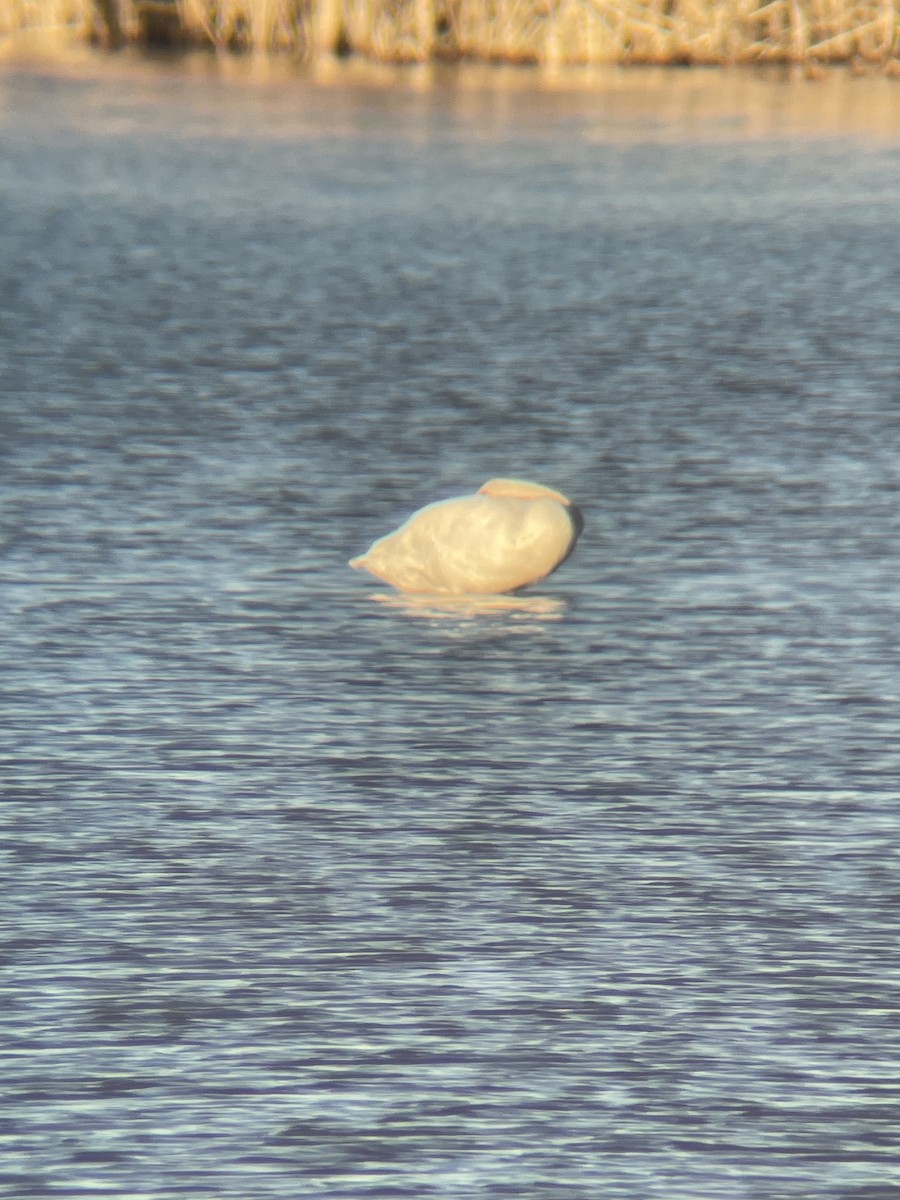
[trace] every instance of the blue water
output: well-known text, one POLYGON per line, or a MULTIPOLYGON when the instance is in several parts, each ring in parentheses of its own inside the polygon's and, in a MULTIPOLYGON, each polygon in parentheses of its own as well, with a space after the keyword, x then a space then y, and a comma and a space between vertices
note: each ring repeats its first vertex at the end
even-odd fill
POLYGON ((150 70, 129 83, 13 73, 0 77, 0 299, 3 925, 2 1196, 146 1200, 387 1197, 542 1200, 883 1200, 900 1196, 900 666, 897 567, 900 544, 900 282, 895 254, 900 141, 856 136, 745 135, 609 111, 602 95, 313 85, 245 86, 150 70), (473 489, 497 473, 535 478, 572 496, 587 523, 574 557, 517 604, 483 609, 408 603, 345 563, 422 503, 473 489))

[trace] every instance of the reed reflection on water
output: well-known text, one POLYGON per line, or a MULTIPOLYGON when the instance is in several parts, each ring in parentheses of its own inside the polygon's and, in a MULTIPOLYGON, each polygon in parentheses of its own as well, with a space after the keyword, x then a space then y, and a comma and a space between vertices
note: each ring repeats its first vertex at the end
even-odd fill
MULTIPOLYGON (((603 93, 348 87, 235 87, 166 71, 134 85, 17 73, 0 78, 0 407, 3 425, 3 825, 5 942, 3 1196, 233 1197, 368 1197, 881 1200, 900 1195, 897 911, 898 654, 896 560, 900 540, 897 394, 896 141, 784 136, 732 141, 722 123, 603 93), (559 574, 518 596, 441 600, 370 589, 345 562, 412 509, 499 473, 554 481, 585 508, 585 534, 559 574)), ((773 84, 768 132, 797 101, 773 84)))

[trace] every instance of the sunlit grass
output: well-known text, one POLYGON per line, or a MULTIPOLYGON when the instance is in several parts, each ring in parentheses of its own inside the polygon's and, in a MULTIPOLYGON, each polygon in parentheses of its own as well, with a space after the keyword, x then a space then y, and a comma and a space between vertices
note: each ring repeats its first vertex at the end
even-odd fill
POLYGON ((60 32, 110 47, 140 41, 211 45, 222 51, 285 52, 302 58, 324 53, 356 54, 380 61, 428 61, 436 58, 555 64, 640 63, 854 62, 892 65, 900 54, 900 0, 0 0, 0 40, 26 32, 58 36, 60 32))

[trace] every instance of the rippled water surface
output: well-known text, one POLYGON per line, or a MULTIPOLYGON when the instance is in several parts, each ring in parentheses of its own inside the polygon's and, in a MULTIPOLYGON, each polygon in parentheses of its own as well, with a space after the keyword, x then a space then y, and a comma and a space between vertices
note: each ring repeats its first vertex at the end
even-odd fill
POLYGON ((9 73, 0 80, 0 374, 2 475, 3 1031, 0 1193, 11 1198, 114 1196, 131 1200, 414 1197, 618 1200, 876 1200, 900 1196, 898 553, 900 549, 900 277, 896 271, 900 141, 842 132, 803 138, 776 119, 797 92, 772 84, 770 132, 747 137, 739 106, 707 124, 645 100, 625 121, 620 97, 455 86, 230 85, 174 72, 129 81, 9 73), (345 563, 419 504, 475 487, 496 473, 534 477, 576 498, 588 522, 577 552, 556 576, 508 607, 405 602, 345 563))

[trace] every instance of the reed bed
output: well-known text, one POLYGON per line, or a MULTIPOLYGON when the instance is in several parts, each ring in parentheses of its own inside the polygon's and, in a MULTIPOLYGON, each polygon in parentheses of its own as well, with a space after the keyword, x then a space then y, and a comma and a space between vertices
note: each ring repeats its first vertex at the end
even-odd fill
POLYGON ((0 0, 0 40, 30 30, 32 34, 64 32, 111 48, 127 43, 208 44, 220 51, 285 52, 304 58, 322 54, 356 54, 380 61, 425 61, 439 58, 505 62, 588 65, 605 63, 706 64, 769 62, 872 62, 896 67, 900 49, 900 0, 0 0))

